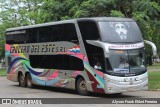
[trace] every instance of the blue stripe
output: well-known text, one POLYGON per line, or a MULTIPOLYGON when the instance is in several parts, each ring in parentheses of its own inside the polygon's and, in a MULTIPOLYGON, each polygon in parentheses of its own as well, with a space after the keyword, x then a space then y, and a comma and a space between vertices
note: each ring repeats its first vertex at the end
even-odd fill
POLYGON ((36 75, 36 76, 41 74, 43 72, 37 72, 33 70, 25 64, 25 65, 30 72, 35 75, 36 75))
POLYGON ((7 73, 9 73, 12 67, 17 61, 22 60, 27 60, 27 59, 19 57, 18 57, 14 59, 13 59, 10 64, 8 69, 7 73))

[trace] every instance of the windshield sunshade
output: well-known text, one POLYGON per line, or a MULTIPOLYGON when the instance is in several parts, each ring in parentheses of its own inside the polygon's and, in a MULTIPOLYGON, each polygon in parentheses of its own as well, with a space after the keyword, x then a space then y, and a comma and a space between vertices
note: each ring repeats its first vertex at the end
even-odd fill
POLYGON ((114 43, 128 43, 139 42, 143 41, 141 34, 141 33, 138 26, 137 26, 136 22, 99 22, 99 24, 101 35, 101 39, 103 42, 114 43))

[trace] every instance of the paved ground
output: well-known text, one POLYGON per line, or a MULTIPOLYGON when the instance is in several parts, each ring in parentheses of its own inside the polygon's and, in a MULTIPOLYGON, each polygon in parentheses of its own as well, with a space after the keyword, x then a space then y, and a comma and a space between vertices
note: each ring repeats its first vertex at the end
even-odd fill
POLYGON ((113 98, 117 97, 117 98, 126 97, 133 98, 137 97, 138 98, 160 98, 160 91, 146 91, 130 92, 124 93, 121 95, 108 95, 93 94, 90 96, 82 96, 78 95, 75 91, 71 90, 57 88, 47 87, 37 86, 37 87, 32 89, 28 88, 19 87, 17 82, 13 82, 6 79, 6 77, 0 77, 0 97, 3 98, 98 98, 112 98, 112 97, 113 96, 113 98))
MULTIPOLYGON (((160 91, 146 91, 130 92, 124 93, 121 95, 107 95, 93 94, 90 96, 81 96, 77 94, 76 93, 75 91, 71 90, 61 89, 57 88, 45 87, 38 86, 37 88, 32 89, 19 87, 18 84, 18 83, 7 80, 6 77, 0 77, 0 98, 100 98, 111 99, 115 98, 118 100, 122 99, 123 98, 127 99, 130 98, 160 98, 160 91)), ((54 105, 54 107, 62 107, 62 106, 69 107, 73 107, 77 106, 79 107, 82 105, 66 105, 62 104, 64 105, 54 105)), ((98 107, 103 106, 105 107, 106 105, 94 104, 91 104, 87 105, 83 105, 90 107, 90 106, 94 107, 98 107)), ((154 107, 158 107, 160 105, 156 104, 145 105, 145 107, 150 107, 150 106, 154 107)), ((123 105, 118 105, 110 104, 112 105, 107 105, 107 106, 112 107, 116 107, 121 106, 123 105)), ((51 106, 53 107, 52 105, 41 105, 42 107, 51 106)), ((8 107, 11 105, 3 105, 3 107, 8 107)), ((126 105, 123 104, 124 107, 128 107, 128 104, 126 105)), ((21 105, 15 105, 14 106, 18 107, 21 105)), ((130 105, 132 107, 137 105, 130 105)), ((39 107, 41 106, 37 105, 35 106, 39 107)), ((2 106, 1 104, 0 106, 2 106)))
MULTIPOLYGON (((4 77, 0 77, 0 98, 104 98, 107 100, 115 98, 118 100, 122 99, 123 98, 127 99, 132 98, 160 98, 160 91, 148 91, 130 92, 124 93, 121 95, 107 95, 93 94, 89 96, 82 96, 78 95, 75 91, 71 90, 70 90, 55 88, 54 89, 50 87, 42 87, 38 86, 37 88, 32 89, 19 87, 17 83, 8 80, 4 77)), ((51 104, 49 105, 34 105, 34 107, 83 107, 81 106, 88 107, 117 107, 121 106, 126 107, 134 107, 138 105, 133 104, 117 104, 85 104, 82 105, 78 104, 57 104, 51 105, 51 104)), ((159 107, 160 105, 158 104, 142 104, 137 106, 154 107, 159 107)), ((21 107, 22 105, 0 105, 0 107, 21 107)), ((156 71, 160 71, 159 67, 155 69, 151 68, 148 69, 149 72, 156 71)), ((30 105, 24 105, 22 106, 25 107, 30 107, 30 105)), ((1 62, 0 64, 0 69, 1 67, 1 62)))

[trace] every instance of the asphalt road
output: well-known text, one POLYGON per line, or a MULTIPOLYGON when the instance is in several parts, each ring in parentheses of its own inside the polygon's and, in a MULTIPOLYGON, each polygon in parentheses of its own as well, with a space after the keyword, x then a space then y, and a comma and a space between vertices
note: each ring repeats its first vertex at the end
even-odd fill
MULTIPOLYGON (((114 99, 112 98, 119 100, 122 98, 127 98, 125 99, 132 98, 160 98, 160 91, 147 91, 129 92, 124 93, 121 95, 111 95, 93 94, 93 93, 89 96, 84 96, 78 95, 75 91, 71 90, 56 88, 51 87, 47 87, 37 86, 37 87, 32 89, 28 88, 19 87, 17 82, 13 82, 6 79, 6 77, 0 77, 0 98, 105 98, 106 100, 109 99, 114 99)), ((157 105, 152 104, 152 107, 157 107, 160 105, 156 104, 157 105)), ((101 105, 98 105, 100 104, 92 106, 93 107, 98 107, 101 105)), ((113 104, 109 106, 112 107, 116 107, 113 104)), ((67 107, 72 107, 72 105, 67 105, 67 107)), ((58 106, 62 106, 64 105, 56 105, 53 107, 58 106)), ((128 107, 128 105, 124 105, 124 107, 128 107)), ((77 105, 75 106, 79 106, 81 105, 77 105)), ((88 105, 86 106, 90 106, 92 105, 88 105)), ((130 106, 134 106, 136 105, 132 105, 130 106)), ((148 105, 145 107, 149 107, 148 105)), ((6 106, 8 107, 8 105, 6 106)), ((15 106, 17 107, 17 105, 15 106)), ((102 106, 104 106, 103 104, 102 106)))

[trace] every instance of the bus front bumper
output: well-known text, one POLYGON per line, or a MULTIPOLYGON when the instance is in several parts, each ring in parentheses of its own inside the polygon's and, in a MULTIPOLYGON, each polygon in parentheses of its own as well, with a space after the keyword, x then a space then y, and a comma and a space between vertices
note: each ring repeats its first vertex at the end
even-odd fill
POLYGON ((145 81, 139 84, 129 85, 121 84, 109 83, 111 82, 106 83, 106 88, 105 93, 108 94, 121 93, 126 92, 137 91, 144 90, 148 90, 148 80, 145 81))

